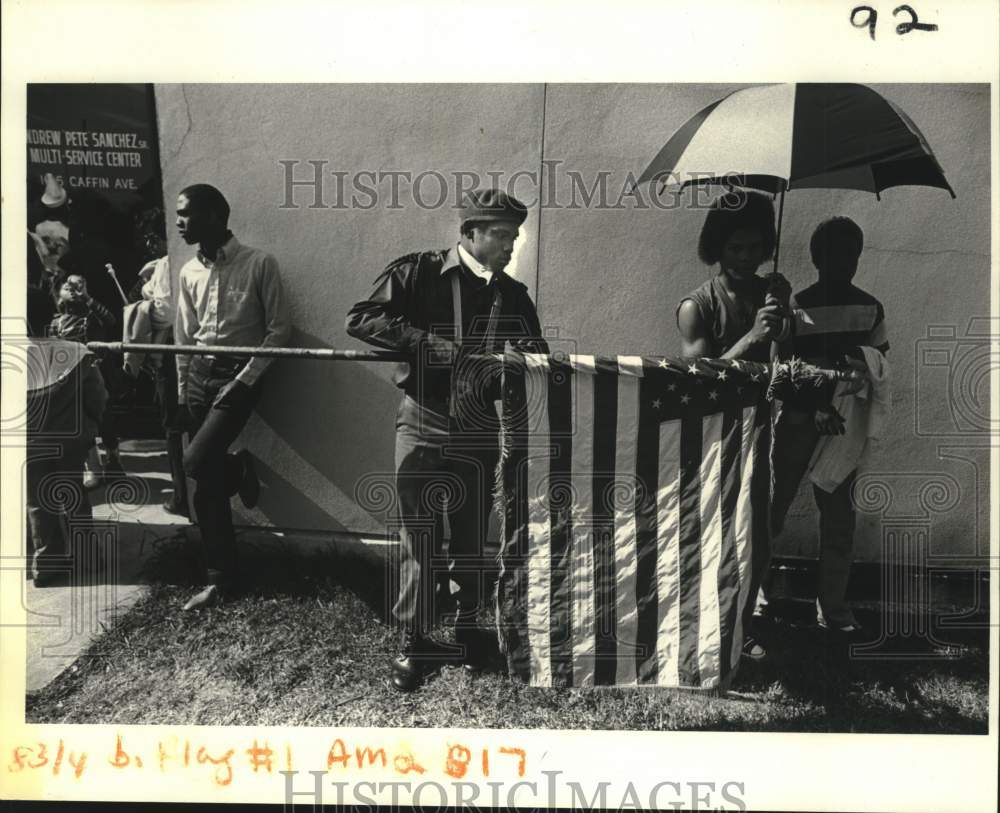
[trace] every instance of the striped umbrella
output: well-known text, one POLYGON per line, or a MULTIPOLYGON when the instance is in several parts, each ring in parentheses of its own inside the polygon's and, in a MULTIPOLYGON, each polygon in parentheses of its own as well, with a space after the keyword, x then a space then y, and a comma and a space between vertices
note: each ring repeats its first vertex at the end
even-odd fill
MULTIPOLYGON (((883 190, 896 186, 911 185, 938 187, 956 197, 928 143, 911 119, 897 106, 867 86, 856 84, 809 83, 762 86, 738 90, 710 105, 688 120, 668 141, 639 178, 638 184, 658 180, 663 186, 722 183, 755 189, 779 195, 778 228, 779 243, 785 191, 806 188, 856 189, 880 195, 883 190)), ((773 266, 777 271, 778 249, 776 245, 773 266)))

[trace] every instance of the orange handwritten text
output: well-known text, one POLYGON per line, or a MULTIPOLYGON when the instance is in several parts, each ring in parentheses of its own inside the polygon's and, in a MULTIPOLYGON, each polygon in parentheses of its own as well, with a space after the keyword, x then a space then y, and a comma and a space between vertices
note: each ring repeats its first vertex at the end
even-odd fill
POLYGON ((50 759, 47 743, 39 742, 32 746, 19 745, 13 749, 11 759, 7 767, 8 772, 15 773, 27 770, 37 770, 50 766, 53 776, 58 776, 65 761, 72 769, 72 775, 77 779, 81 778, 86 766, 87 756, 86 752, 77 753, 73 751, 67 752, 64 740, 59 739, 54 758, 50 759))
POLYGON ((236 750, 230 749, 220 756, 213 757, 208 752, 204 746, 198 749, 196 757, 198 764, 204 764, 209 763, 216 766, 216 770, 213 778, 216 783, 222 786, 227 786, 232 782, 233 776, 233 769, 230 761, 236 750))
POLYGON ((108 759, 109 764, 116 768, 125 768, 131 765, 137 768, 143 768, 143 762, 140 756, 136 755, 131 755, 124 750, 123 745, 123 738, 119 734, 116 739, 116 748, 114 756, 108 759))

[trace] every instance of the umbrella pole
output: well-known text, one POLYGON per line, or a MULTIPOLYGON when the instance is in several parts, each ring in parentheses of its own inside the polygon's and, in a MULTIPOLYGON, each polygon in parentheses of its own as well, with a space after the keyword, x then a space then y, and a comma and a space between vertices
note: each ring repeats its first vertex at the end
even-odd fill
POLYGON ((783 212, 785 193, 785 189, 783 184, 780 194, 776 230, 776 239, 775 243, 772 273, 778 273, 780 247, 781 229, 783 216, 783 212))

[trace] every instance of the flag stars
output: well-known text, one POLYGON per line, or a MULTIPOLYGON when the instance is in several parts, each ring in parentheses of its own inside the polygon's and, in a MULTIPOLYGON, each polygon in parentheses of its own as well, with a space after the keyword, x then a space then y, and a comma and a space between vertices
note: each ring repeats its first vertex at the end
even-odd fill
POLYGON ((688 368, 688 372, 693 375, 695 375, 699 372, 696 364, 695 363, 691 363, 688 368))
POLYGON ((659 410, 661 407, 661 399, 657 399, 653 400, 652 405, 653 409, 659 410))
POLYGON ((663 369, 668 369, 669 365, 665 357, 659 361, 658 366, 663 369))
POLYGON ((675 392, 677 388, 677 384, 672 382, 668 384, 667 389, 669 392, 675 392))
POLYGON ((709 392, 708 396, 710 400, 714 401, 718 399, 718 392, 715 390, 711 390, 713 391, 709 392))
POLYGON ((680 401, 683 404, 689 404, 691 399, 689 395, 685 393, 685 394, 681 396, 680 401))
POLYGON ((726 371, 722 370, 717 373, 718 380, 723 381, 727 380, 727 376, 726 371))
POLYGON ((731 362, 731 366, 736 369, 741 370, 742 370, 742 366, 739 360, 737 359, 732 359, 731 362))

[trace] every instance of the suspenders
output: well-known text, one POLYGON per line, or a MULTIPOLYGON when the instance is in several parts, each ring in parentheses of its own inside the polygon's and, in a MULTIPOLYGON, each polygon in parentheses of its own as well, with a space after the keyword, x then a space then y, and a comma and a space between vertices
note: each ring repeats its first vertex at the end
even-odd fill
MULTIPOLYGON (((498 284, 494 280, 494 294, 486 330, 481 347, 486 352, 492 352, 498 322, 502 305, 502 295, 498 284)), ((463 327, 460 282, 460 270, 451 274, 451 284, 456 344, 461 345, 463 340, 463 327)), ((449 415, 454 418, 457 414, 457 369, 453 366, 451 380, 451 396, 449 400, 449 415)))

